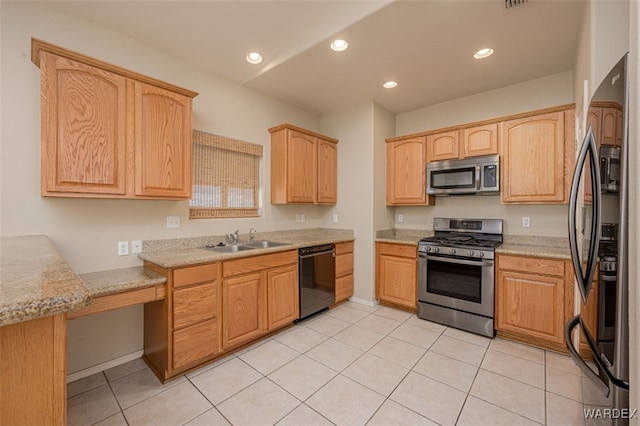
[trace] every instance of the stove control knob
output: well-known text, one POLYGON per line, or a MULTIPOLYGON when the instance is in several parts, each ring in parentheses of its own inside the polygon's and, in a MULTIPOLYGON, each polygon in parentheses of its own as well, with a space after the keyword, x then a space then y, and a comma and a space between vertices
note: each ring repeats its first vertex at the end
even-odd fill
POLYGON ((479 252, 479 257, 484 257, 485 253, 484 255, 484 252, 479 252))
POLYGON ((456 252, 457 251, 453 248, 452 248, 449 250, 450 254, 455 254, 456 252))
POLYGON ((468 252, 468 256, 471 257, 472 257, 476 254, 475 253, 473 250, 469 250, 468 252))
POLYGON ((438 247, 434 247, 433 250, 434 253, 438 253, 439 252, 439 248, 438 247))
POLYGON ((426 252, 431 252, 432 248, 429 246, 426 247, 426 252))

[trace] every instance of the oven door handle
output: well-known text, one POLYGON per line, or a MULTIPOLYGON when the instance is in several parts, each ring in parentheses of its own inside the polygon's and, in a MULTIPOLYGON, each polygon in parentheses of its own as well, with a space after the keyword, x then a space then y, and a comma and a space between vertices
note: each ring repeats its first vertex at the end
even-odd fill
POLYGON ((440 257, 436 256, 432 256, 426 255, 428 256, 424 256, 427 260, 444 261, 442 262, 451 263, 475 266, 486 266, 490 267, 494 265, 492 261, 471 261, 459 259, 440 257))

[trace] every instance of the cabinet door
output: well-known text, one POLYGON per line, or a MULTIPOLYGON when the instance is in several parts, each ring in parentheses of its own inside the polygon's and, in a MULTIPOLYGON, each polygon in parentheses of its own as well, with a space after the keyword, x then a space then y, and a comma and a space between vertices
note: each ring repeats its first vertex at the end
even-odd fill
POLYGON ((614 144, 617 146, 621 147, 622 145, 623 133, 623 114, 621 110, 617 109, 616 110, 616 128, 615 133, 616 135, 614 144))
POLYGON ((618 110, 614 108, 604 107, 602 110, 601 122, 602 126, 601 135, 601 145, 616 145, 617 131, 616 133, 617 123, 618 125, 617 114, 618 110))
POLYGON ((267 272, 268 327, 270 331, 290 324, 299 317, 299 286, 298 281, 297 264, 283 268, 274 269, 267 272))
POLYGON ((317 203, 322 204, 336 204, 337 200, 337 144, 320 139, 317 139, 317 203))
POLYGON ((412 259, 392 256, 382 254, 378 256, 378 266, 379 270, 378 283, 378 293, 379 299, 385 301, 413 309, 416 309, 416 260, 412 259))
POLYGON ((533 274, 498 270, 496 285, 496 329, 525 335, 564 345, 564 278, 538 275, 533 274))
POLYGON ((178 329, 215 317, 217 308, 216 287, 216 283, 211 283, 175 290, 173 293, 173 328, 178 329))
POLYGON ((386 188, 386 201, 387 205, 424 205, 428 203, 428 197, 426 197, 426 161, 425 156, 426 150, 425 137, 419 137, 405 140, 387 143, 386 150, 386 175, 387 179, 386 188))
POLYGON ((223 284, 222 322, 223 326, 223 349, 242 344, 259 337, 266 332, 266 305, 267 301, 266 292, 265 274, 261 272, 224 279, 223 284))
POLYGON ((497 154, 498 152, 498 124, 496 123, 470 128, 462 130, 462 135, 463 153, 464 157, 470 157, 497 154))
POLYGON ((452 159, 456 159, 460 157, 460 153, 459 149, 460 141, 459 137, 460 135, 459 131, 451 131, 427 136, 427 150, 428 148, 427 161, 429 162, 452 159))
POLYGON ((501 202, 506 203, 561 203, 565 201, 565 175, 564 164, 565 160, 564 113, 562 111, 502 122, 501 152, 502 160, 502 181, 501 202))
POLYGON ((125 177, 126 169, 126 100, 127 96, 126 81, 124 77, 42 51, 41 56, 42 112, 42 187, 42 195, 56 195, 56 193, 99 194, 125 195, 126 187, 125 177))
POLYGON ((160 88, 139 82, 135 82, 135 155, 136 171, 135 196, 141 196, 175 198, 190 198, 191 194, 191 98, 160 88))
POLYGON ((217 322, 213 319, 184 328, 173 333, 173 369, 176 370, 202 361, 214 355, 218 350, 217 322))
POLYGON ((294 203, 312 203, 316 202, 317 182, 316 138, 304 134, 293 130, 288 130, 289 136, 287 143, 287 201, 294 203))

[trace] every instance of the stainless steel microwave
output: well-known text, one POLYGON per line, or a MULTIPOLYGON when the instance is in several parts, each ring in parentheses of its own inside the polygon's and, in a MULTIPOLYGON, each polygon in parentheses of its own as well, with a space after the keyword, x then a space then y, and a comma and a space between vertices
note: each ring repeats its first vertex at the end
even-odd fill
POLYGON ((604 145, 600 147, 600 167, 601 189, 603 193, 609 193, 614 194, 619 192, 620 176, 620 147, 604 145))
POLYGON ((427 193, 431 195, 452 195, 473 194, 492 195, 499 194, 499 183, 500 179, 499 168, 499 155, 488 155, 490 156, 475 157, 458 160, 437 161, 427 165, 427 193))

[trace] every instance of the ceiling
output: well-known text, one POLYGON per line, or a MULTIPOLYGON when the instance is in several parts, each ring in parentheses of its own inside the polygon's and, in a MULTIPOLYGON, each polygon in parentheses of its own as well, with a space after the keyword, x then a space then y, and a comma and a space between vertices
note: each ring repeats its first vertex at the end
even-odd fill
POLYGON ((530 0, 508 9, 503 0, 445 0, 377 1, 362 0, 234 1, 59 1, 49 2, 252 89, 319 115, 338 111, 373 101, 393 113, 400 113, 446 101, 573 69, 586 4, 585 0, 530 0), (346 51, 337 53, 329 50, 329 43, 335 36, 347 40, 350 46, 346 51), (259 66, 246 63, 245 56, 251 51, 259 51, 265 59, 259 66), (485 60, 473 60, 473 52, 488 46, 496 51, 485 60), (381 85, 388 80, 397 80, 398 87, 385 90, 381 85))

